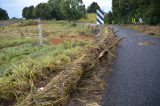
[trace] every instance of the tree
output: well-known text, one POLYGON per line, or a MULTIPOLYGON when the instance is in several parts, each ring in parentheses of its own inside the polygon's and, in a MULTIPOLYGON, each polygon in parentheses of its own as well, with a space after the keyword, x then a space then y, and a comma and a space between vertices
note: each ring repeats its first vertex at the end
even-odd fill
POLYGON ((127 23, 131 22, 131 19, 134 18, 138 19, 141 18, 143 19, 144 23, 154 25, 160 23, 160 11, 159 13, 160 7, 160 0, 113 0, 112 3, 112 8, 114 20, 118 23, 127 23))
POLYGON ((46 20, 51 19, 51 10, 50 6, 46 3, 41 3, 37 5, 34 10, 34 17, 37 18, 45 19, 46 20))
POLYGON ((27 19, 33 19, 34 17, 33 10, 34 12, 34 6, 28 6, 30 7, 25 7, 22 11, 22 16, 27 19))
POLYGON ((104 19, 105 23, 110 24, 112 24, 113 19, 112 12, 110 10, 109 12, 105 14, 105 18, 104 19))
POLYGON ((30 6, 29 8, 28 6, 27 15, 28 20, 29 19, 33 19, 34 17, 33 10, 34 12, 34 6, 30 6))
POLYGON ((60 10, 60 7, 62 0, 49 0, 48 3, 50 7, 51 11, 51 17, 58 20, 64 19, 64 17, 60 10))
POLYGON ((9 17, 7 11, 2 9, 1 7, 0 9, 0 20, 5 20, 9 19, 9 17))
POLYGON ((85 17, 86 13, 85 4, 84 6, 82 0, 49 0, 48 3, 42 3, 38 4, 35 8, 33 6, 27 7, 24 8, 22 12, 23 17, 27 19, 35 18, 39 18, 40 17, 42 19, 48 20, 49 19, 55 19, 60 20, 64 19, 69 20, 75 20, 79 19, 83 17, 85 17))
POLYGON ((87 12, 90 13, 96 13, 96 10, 101 8, 100 7, 98 4, 99 3, 93 2, 92 3, 87 9, 87 12))
POLYGON ((23 18, 27 18, 27 15, 28 7, 24 7, 26 8, 23 8, 22 13, 23 18))
POLYGON ((64 15, 65 19, 70 20, 68 21, 80 19, 81 18, 85 16, 86 15, 85 4, 84 6, 82 0, 62 0, 60 8, 62 14, 64 15))

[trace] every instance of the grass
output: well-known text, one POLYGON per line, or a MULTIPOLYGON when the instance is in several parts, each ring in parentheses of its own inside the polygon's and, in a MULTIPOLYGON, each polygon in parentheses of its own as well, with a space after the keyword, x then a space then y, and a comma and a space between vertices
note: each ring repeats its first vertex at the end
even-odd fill
POLYGON ((53 38, 51 37, 60 36, 64 36, 67 38, 73 38, 73 36, 78 38, 82 32, 86 34, 87 35, 92 35, 90 34, 92 33, 88 32, 87 27, 80 24, 71 23, 63 21, 55 22, 57 21, 43 21, 43 25, 42 26, 44 34, 45 45, 43 46, 39 46, 38 43, 38 34, 37 25, 24 25, 20 26, 18 25, 22 23, 17 23, 13 25, 7 26, 3 29, 0 30, 1 31, 0 36, 0 89, 0 101, 2 104, 4 100, 7 100, 14 101, 15 99, 20 100, 24 97, 22 96, 26 94, 33 84, 38 83, 36 78, 40 77, 42 78, 46 77, 44 73, 43 72, 43 68, 47 67, 51 65, 52 67, 53 68, 57 66, 62 66, 65 64, 71 63, 72 62, 81 55, 83 54, 82 49, 87 46, 93 44, 93 40, 79 39, 79 40, 75 42, 74 40, 66 40, 63 42, 57 45, 51 45, 49 40, 53 38), (21 36, 22 32, 24 36, 21 36))
POLYGON ((96 23, 96 14, 94 13, 88 13, 86 18, 83 18, 79 20, 79 22, 86 23, 96 23))
MULTIPOLYGON (((1 58, 3 58, 7 57, 7 59, 5 59, 9 62, 6 66, 6 68, 8 68, 7 66, 9 66, 12 71, 5 71, 5 73, 0 78, 0 85, 3 89, 4 87, 6 92, 7 91, 10 91, 10 89, 14 90, 18 88, 20 91, 30 87, 30 83, 31 79, 35 77, 43 67, 45 67, 49 66, 49 64, 54 63, 54 65, 61 65, 72 62, 81 52, 81 47, 80 42, 76 44, 76 47, 73 47, 73 43, 71 42, 65 42, 65 43, 58 46, 57 47, 45 46, 44 49, 41 47, 36 47, 34 48, 39 50, 33 53, 30 53, 36 50, 31 49, 33 50, 28 51, 28 55, 22 57, 24 58, 20 59, 19 58, 20 55, 21 57, 24 52, 24 50, 28 50, 26 48, 20 51, 19 49, 16 53, 14 49, 13 50, 9 50, 8 53, 4 54, 1 58), (35 54, 39 56, 35 58, 35 54), (16 61, 16 63, 12 63, 15 61, 16 61), (17 56, 19 57, 14 57, 17 56), (28 67, 31 66, 33 67, 28 67)), ((3 97, 7 96, 5 91, 4 91, 0 94, 2 98, 3 97)), ((89 45, 89 42, 88 43, 89 45)))

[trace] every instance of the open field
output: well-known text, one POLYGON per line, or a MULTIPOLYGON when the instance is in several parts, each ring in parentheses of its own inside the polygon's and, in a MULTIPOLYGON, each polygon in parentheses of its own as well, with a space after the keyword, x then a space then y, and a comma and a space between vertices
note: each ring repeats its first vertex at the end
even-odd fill
MULTIPOLYGON (((0 89, 0 102, 5 104, 5 100, 9 100, 9 103, 15 101, 15 96, 17 100, 21 100, 21 95, 25 95, 24 91, 25 91, 31 87, 31 83, 34 82, 34 85, 37 87, 44 85, 42 79, 38 81, 36 78, 43 78, 44 81, 48 79, 45 75, 41 70, 46 67, 50 66, 51 68, 56 67, 71 63, 80 56, 83 55, 83 51, 86 46, 92 45, 94 40, 94 36, 89 32, 88 27, 80 24, 71 23, 62 21, 58 22, 52 21, 43 21, 42 27, 43 29, 44 40, 45 46, 39 46, 38 33, 38 29, 37 24, 30 20, 30 21, 21 22, 11 25, 3 27, 0 27, 0 89)), ((56 72, 59 69, 55 68, 56 72)))

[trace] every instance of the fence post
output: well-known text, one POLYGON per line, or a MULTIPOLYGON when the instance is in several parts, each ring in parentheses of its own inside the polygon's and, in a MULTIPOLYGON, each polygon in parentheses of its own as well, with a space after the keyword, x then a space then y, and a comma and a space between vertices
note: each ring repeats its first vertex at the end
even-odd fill
POLYGON ((39 38, 40 42, 39 42, 41 47, 42 45, 43 47, 43 37, 42 32, 41 19, 39 17, 38 21, 38 25, 39 33, 39 38))

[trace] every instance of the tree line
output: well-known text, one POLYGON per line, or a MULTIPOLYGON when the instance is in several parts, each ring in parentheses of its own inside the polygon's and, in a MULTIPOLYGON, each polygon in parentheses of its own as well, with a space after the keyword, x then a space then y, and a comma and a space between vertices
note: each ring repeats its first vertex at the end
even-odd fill
POLYGON ((107 23, 131 23, 132 18, 133 18, 137 19, 142 18, 145 24, 155 25, 159 23, 160 23, 160 0, 112 0, 112 12, 107 13, 106 15, 106 19, 107 23))
POLYGON ((86 17, 86 13, 88 12, 91 13, 95 13, 96 11, 96 9, 100 8, 98 4, 95 2, 94 2, 89 6, 87 10, 86 11, 85 5, 84 5, 82 0, 50 0, 46 3, 41 3, 36 6, 37 7, 31 6, 23 8, 22 13, 23 18, 29 19, 33 19, 40 18, 46 20, 52 19, 61 20, 77 20, 81 18, 86 17))

